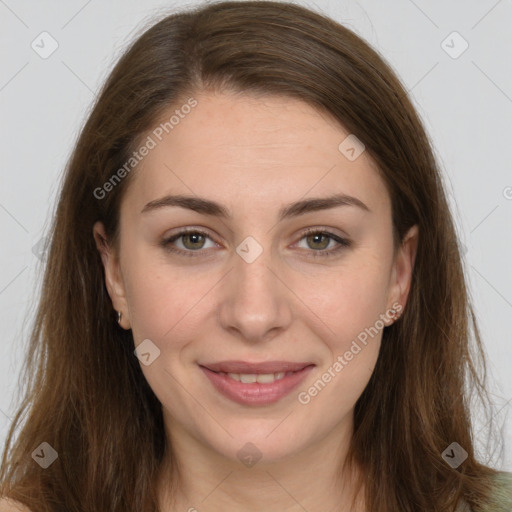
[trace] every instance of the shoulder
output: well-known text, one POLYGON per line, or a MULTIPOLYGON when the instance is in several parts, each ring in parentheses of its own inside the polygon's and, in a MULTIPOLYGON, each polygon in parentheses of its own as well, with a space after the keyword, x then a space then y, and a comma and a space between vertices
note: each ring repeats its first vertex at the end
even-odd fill
POLYGON ((496 474, 495 479, 496 490, 499 497, 505 500, 511 500, 506 504, 512 505, 512 472, 504 472, 502 471, 496 474))
POLYGON ((500 471, 494 477, 494 490, 489 507, 485 509, 485 512, 510 512, 512 509, 512 473, 500 471))
MULTIPOLYGON (((512 512, 512 473, 500 471, 492 477, 493 483, 493 489, 489 497, 489 501, 481 505, 480 512, 512 512)), ((470 508, 466 501, 462 499, 457 508, 457 512, 473 512, 474 509, 470 508)))
POLYGON ((0 498, 0 512, 32 512, 27 507, 14 500, 6 498, 0 498))

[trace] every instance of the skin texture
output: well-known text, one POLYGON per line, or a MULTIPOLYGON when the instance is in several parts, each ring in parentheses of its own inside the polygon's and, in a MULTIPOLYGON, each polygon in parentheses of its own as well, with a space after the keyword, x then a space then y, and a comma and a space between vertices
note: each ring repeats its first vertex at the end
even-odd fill
POLYGON ((300 511, 347 510, 352 488, 347 474, 344 488, 336 491, 333 485, 353 431, 353 407, 369 381, 379 353, 381 331, 306 405, 297 401, 298 392, 306 390, 351 347, 352 341, 398 301, 405 308, 418 238, 417 226, 412 228, 394 260, 392 241, 391 203, 385 185, 366 151, 352 162, 337 149, 348 134, 339 124, 301 101, 271 96, 257 99, 248 95, 202 93, 195 96, 199 104, 142 160, 122 202, 119 252, 108 245, 102 223, 94 225, 94 235, 105 269, 106 285, 115 309, 122 312, 121 327, 132 330, 136 346, 148 338, 160 349, 160 356, 141 369, 163 407, 167 437, 180 467, 178 496, 174 506, 167 499, 169 473, 162 468, 160 483, 163 510, 300 511), (316 366, 302 385, 274 405, 244 406, 233 402, 216 392, 197 364, 224 360, 313 362, 316 366), (201 196, 223 204, 231 213, 231 218, 220 219, 175 206, 140 213, 147 203, 171 193, 201 196), (278 209, 301 199, 327 196, 340 192, 359 198, 371 211, 345 205, 278 221, 278 209), (191 240, 182 237, 172 244, 176 249, 203 254, 191 258, 170 252, 159 243, 186 226, 208 232, 210 238, 191 240), (306 228, 326 230, 353 243, 329 257, 313 255, 339 246, 335 240, 307 238, 306 228), (235 252, 238 245, 250 235, 264 250, 256 260, 249 264, 235 252), (252 442, 263 456, 254 467, 245 467, 236 455, 246 442, 252 442))
POLYGON ((4 499, 0 499, 0 512, 31 512, 29 509, 20 503, 14 500, 6 498, 2 498, 4 499))

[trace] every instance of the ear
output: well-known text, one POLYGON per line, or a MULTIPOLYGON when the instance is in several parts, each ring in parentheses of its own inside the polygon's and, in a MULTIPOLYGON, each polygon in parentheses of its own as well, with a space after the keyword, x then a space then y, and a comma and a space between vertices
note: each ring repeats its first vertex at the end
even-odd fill
POLYGON ((388 309, 395 309, 400 313, 405 309, 411 285, 412 277, 417 250, 419 235, 419 230, 418 225, 414 225, 409 230, 404 237, 402 243, 397 252, 393 265, 393 269, 390 283, 389 302, 388 309), (401 305, 395 308, 393 304, 397 305, 397 303, 401 305))
POLYGON ((120 326, 126 329, 130 329, 130 321, 127 303, 124 283, 119 262, 119 257, 109 243, 103 223, 98 221, 93 225, 93 234, 97 248, 100 254, 104 269, 106 287, 115 310, 121 313, 121 319, 120 326))

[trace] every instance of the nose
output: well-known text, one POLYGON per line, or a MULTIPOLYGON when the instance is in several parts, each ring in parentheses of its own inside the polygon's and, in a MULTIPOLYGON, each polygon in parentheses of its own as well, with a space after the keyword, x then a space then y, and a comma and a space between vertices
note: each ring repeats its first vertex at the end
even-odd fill
POLYGON ((268 341, 281 334, 290 326, 293 314, 290 299, 293 294, 286 285, 286 278, 275 267, 272 263, 270 250, 265 249, 256 260, 249 263, 236 253, 232 256, 234 266, 225 279, 223 284, 219 315, 220 322, 223 328, 247 343, 255 343, 268 341))

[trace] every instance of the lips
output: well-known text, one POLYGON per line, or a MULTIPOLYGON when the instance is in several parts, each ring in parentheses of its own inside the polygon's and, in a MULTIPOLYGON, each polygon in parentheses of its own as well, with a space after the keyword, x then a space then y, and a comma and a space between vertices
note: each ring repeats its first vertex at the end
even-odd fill
POLYGON ((312 362, 300 362, 274 361, 258 363, 251 363, 243 361, 223 361, 225 362, 211 363, 199 365, 218 373, 251 374, 264 374, 294 372, 304 369, 304 368, 313 364, 312 362))
POLYGON ((287 395, 303 381, 314 367, 314 363, 304 362, 297 363, 293 362, 276 361, 261 363, 250 363, 242 361, 226 361, 217 363, 210 363, 206 365, 198 365, 216 390, 225 397, 239 404, 253 406, 262 406, 276 403, 287 395))

